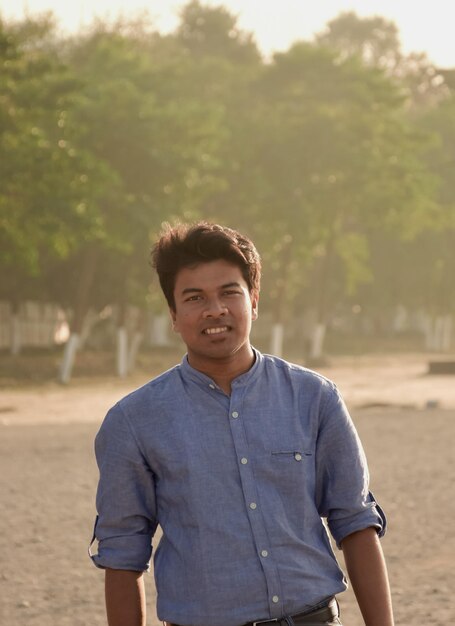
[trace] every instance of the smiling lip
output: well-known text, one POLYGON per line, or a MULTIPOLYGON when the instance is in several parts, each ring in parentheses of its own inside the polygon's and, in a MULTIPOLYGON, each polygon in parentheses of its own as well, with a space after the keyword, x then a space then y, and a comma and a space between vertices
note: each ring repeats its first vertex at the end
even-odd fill
POLYGON ((222 326, 218 327, 212 327, 204 329, 202 332, 207 335, 215 335, 223 333, 228 331, 228 327, 226 326, 222 326))

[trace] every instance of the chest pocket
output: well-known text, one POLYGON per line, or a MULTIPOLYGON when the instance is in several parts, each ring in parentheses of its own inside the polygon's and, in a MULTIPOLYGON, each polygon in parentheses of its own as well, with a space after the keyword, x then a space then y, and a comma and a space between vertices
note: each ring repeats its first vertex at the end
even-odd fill
POLYGON ((304 459, 304 457, 311 457, 313 456, 311 452, 304 451, 300 450, 280 450, 271 452, 272 457, 275 461, 288 462, 293 460, 296 462, 302 462, 304 459))
POLYGON ((272 450, 270 454, 269 461, 272 474, 273 472, 274 481, 282 494, 296 495, 305 491, 313 489, 314 481, 314 455, 312 451, 306 450, 299 448, 289 449, 272 450))

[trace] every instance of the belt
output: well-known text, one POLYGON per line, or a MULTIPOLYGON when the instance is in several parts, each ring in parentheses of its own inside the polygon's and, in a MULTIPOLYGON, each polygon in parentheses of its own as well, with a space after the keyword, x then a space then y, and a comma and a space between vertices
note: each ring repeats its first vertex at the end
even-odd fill
MULTIPOLYGON (((315 609, 289 616, 284 616, 280 618, 276 618, 256 621, 244 624, 243 626, 298 626, 307 624, 330 623, 333 619, 339 615, 338 604, 336 599, 332 598, 328 603, 315 609)), ((166 622, 162 622, 168 626, 178 626, 177 624, 166 622)))
POLYGON ((306 612, 302 612, 294 615, 271 619, 254 621, 243 625, 244 626, 294 626, 292 625, 298 626, 308 624, 320 623, 323 624, 331 621, 339 615, 338 604, 335 598, 332 598, 327 605, 306 612))

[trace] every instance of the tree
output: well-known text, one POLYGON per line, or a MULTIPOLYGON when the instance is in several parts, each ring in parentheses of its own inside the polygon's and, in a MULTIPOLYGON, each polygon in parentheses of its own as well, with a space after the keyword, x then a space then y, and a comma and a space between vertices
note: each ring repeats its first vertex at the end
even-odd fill
POLYGON ((88 196, 96 205, 99 181, 108 179, 108 173, 89 155, 75 149, 65 136, 64 114, 70 106, 78 87, 78 82, 56 56, 52 21, 45 19, 35 22, 27 21, 9 26, 1 22, 0 39, 1 61, 4 69, 0 81, 0 166, 0 261, 5 272, 15 271, 17 282, 3 281, 2 294, 16 305, 27 289, 42 298, 49 295, 42 280, 44 258, 65 258, 77 245, 80 237, 97 228, 96 220, 86 210, 88 196), (92 175, 93 184, 86 175, 89 171, 92 175))
POLYGON ((443 76, 430 62, 425 54, 414 52, 408 55, 402 53, 398 29, 394 23, 379 16, 360 18, 353 12, 344 12, 329 22, 325 30, 317 36, 316 41, 335 50, 340 54, 341 61, 353 56, 360 58, 365 65, 382 69, 387 76, 391 77, 404 93, 412 107, 433 105, 445 97, 447 92, 443 76))
POLYGON ((355 57, 341 62, 329 49, 307 44, 296 44, 288 52, 278 55, 257 84, 257 96, 252 106, 261 133, 256 133, 255 157, 250 161, 259 171, 261 183, 260 220, 254 227, 270 269, 264 285, 275 302, 275 317, 280 322, 302 288, 318 308, 319 336, 322 336, 332 298, 345 291, 352 292, 372 274, 368 264, 368 231, 383 227, 409 232, 423 228, 432 208, 433 179, 426 175, 421 154, 427 140, 409 124, 404 113, 403 101, 398 88, 377 69, 363 66, 355 57), (336 281, 332 269, 337 268, 336 281))
MULTIPOLYGON (((142 255, 149 245, 150 235, 166 217, 195 214, 198 204, 218 183, 211 159, 205 159, 206 154, 214 154, 224 134, 221 127, 219 107, 187 90, 188 82, 181 81, 182 73, 196 70, 196 63, 188 63, 178 49, 167 40, 153 37, 148 41, 143 31, 117 25, 116 30, 107 29, 101 25, 86 37, 78 40, 67 50, 68 63, 83 84, 71 114, 72 128, 78 129, 73 140, 91 154, 110 171, 119 183, 116 197, 112 198, 106 188, 101 214, 103 234, 96 247, 86 246, 85 263, 77 263, 77 268, 85 268, 86 279, 81 275, 79 282, 86 294, 78 293, 73 308, 84 303, 86 312, 90 303, 98 301, 101 292, 122 311, 137 295, 139 282, 146 283, 144 272, 147 268, 142 255), (139 252, 142 271, 135 270, 139 252), (112 250, 118 253, 117 263, 112 256, 112 250), (101 280, 104 287, 100 290, 97 282, 101 280), (113 264, 102 260, 107 256, 113 264)), ((120 321, 119 336, 125 335, 120 321)))
POLYGON ((218 57, 238 65, 257 63, 259 59, 259 53, 251 34, 239 29, 237 25, 237 19, 222 6, 216 7, 201 4, 198 0, 191 0, 181 11, 181 20, 176 34, 191 55, 205 59, 218 57))

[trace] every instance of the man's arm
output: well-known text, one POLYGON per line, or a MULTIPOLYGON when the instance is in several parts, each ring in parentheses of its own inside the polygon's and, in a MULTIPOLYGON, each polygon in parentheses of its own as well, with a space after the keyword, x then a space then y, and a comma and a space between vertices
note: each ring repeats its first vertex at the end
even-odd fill
POLYGON ((144 586, 143 573, 134 571, 106 569, 105 576, 105 594, 107 618, 109 626, 145 626, 146 622, 145 592, 144 586))
POLYGON ((370 527, 346 536, 341 543, 350 580, 366 626, 393 626, 394 622, 389 584, 385 560, 377 533, 375 528, 370 527))

